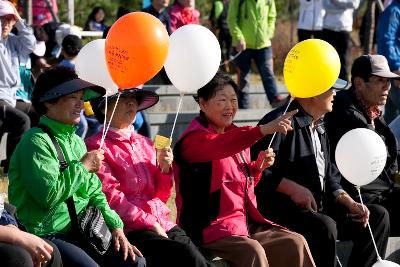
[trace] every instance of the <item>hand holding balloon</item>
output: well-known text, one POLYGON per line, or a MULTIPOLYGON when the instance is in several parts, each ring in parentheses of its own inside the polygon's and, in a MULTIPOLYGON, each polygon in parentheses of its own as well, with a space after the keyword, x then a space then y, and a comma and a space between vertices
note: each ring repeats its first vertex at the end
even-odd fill
POLYGON ((293 130, 292 126, 291 125, 291 117, 298 112, 297 108, 296 110, 291 111, 284 114, 270 122, 266 124, 262 125, 260 125, 260 129, 263 135, 272 134, 276 132, 287 134, 287 132, 293 130))
POLYGON ((264 151, 260 151, 260 152, 256 161, 256 165, 258 168, 258 169, 262 171, 267 168, 273 165, 275 161, 275 153, 274 153, 272 148, 268 148, 268 149, 264 151))

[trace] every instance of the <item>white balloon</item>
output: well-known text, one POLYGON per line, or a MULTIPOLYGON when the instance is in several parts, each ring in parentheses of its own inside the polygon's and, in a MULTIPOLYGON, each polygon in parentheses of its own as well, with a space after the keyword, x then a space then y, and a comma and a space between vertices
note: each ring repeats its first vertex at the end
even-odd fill
POLYGON ((374 263, 372 267, 400 267, 400 265, 396 263, 390 261, 384 260, 380 260, 382 259, 378 260, 375 264, 374 263))
POLYGON ((336 148, 335 155, 337 166, 342 175, 351 183, 358 186, 366 185, 376 179, 382 171, 385 165, 387 157, 386 147, 381 137, 373 131, 365 128, 359 128, 349 131, 343 135, 339 141, 336 148))
POLYGON ((169 50, 166 62, 164 66, 167 74, 173 85, 182 93, 192 93, 206 84, 213 78, 218 70, 221 59, 221 50, 217 39, 213 33, 203 26, 190 24, 181 27, 170 35, 170 43, 169 50))
POLYGON ((118 87, 113 81, 108 71, 106 63, 105 54, 105 39, 98 39, 90 42, 83 47, 78 54, 76 60, 76 71, 79 77, 84 80, 105 88, 107 92, 106 95, 112 95, 118 92, 118 87))

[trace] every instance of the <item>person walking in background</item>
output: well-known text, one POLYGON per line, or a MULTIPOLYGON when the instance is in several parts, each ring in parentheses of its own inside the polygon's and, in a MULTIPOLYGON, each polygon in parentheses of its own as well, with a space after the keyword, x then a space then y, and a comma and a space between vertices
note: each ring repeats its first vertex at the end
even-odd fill
POLYGON ((168 11, 168 12, 170 19, 170 23, 171 33, 178 29, 179 27, 190 24, 199 24, 200 12, 196 9, 195 8, 195 0, 175 0, 175 1, 168 11))
POLYGON ((323 20, 325 13, 323 6, 323 0, 300 0, 299 14, 297 27, 298 39, 299 42, 308 39, 314 38, 318 39, 322 39, 322 30, 323 20))
MULTIPOLYGON (((396 74, 400 75, 400 4, 400 0, 393 0, 392 2, 381 14, 379 18, 377 32, 377 36, 378 54, 385 56, 387 60, 391 71, 396 74)), ((386 123, 390 123, 394 118, 400 114, 400 80, 392 80, 391 83, 392 86, 385 106, 384 116, 386 123)))
POLYGON ((335 0, 323 0, 323 7, 325 10, 325 15, 323 21, 323 39, 332 45, 338 52, 341 63, 339 78, 348 81, 348 70, 351 44, 350 35, 352 31, 353 23, 353 16, 354 10, 358 8, 361 0, 343 0, 339 1, 335 0))
POLYGON ((4 168, 4 173, 8 172, 9 161, 11 156, 23 133, 29 129, 31 125, 30 119, 27 114, 31 104, 22 101, 16 102, 16 92, 21 83, 20 72, 20 67, 19 56, 27 56, 34 51, 36 42, 35 36, 33 34, 31 28, 26 25, 19 15, 13 4, 4 0, 0 0, 0 22, 1 26, 0 53, 0 120, 2 123, 0 133, 9 132, 7 140, 7 159, 1 163, 4 168), (18 30, 18 35, 11 34, 11 30, 15 25, 18 30))
POLYGON ((260 74, 265 92, 272 107, 275 107, 282 103, 283 98, 278 94, 273 69, 273 53, 271 44, 271 40, 274 34, 276 17, 276 9, 274 0, 261 0, 257 1, 243 0, 230 0, 227 20, 230 32, 232 36, 232 43, 236 50, 236 53, 240 53, 235 61, 239 72, 238 77, 239 89, 239 108, 244 109, 250 108, 248 89, 249 91, 250 80, 251 61, 253 59, 260 74))
POLYGON ((226 72, 230 72, 229 64, 229 60, 231 55, 232 37, 230 34, 228 25, 227 20, 228 11, 229 7, 229 0, 218 0, 213 3, 210 13, 209 18, 210 25, 212 30, 217 37, 221 48, 221 59, 224 64, 223 68, 226 72))
POLYGON ((105 18, 105 11, 102 7, 96 6, 89 15, 87 21, 85 22, 84 29, 86 31, 101 31, 103 32, 108 26, 104 24, 105 18))

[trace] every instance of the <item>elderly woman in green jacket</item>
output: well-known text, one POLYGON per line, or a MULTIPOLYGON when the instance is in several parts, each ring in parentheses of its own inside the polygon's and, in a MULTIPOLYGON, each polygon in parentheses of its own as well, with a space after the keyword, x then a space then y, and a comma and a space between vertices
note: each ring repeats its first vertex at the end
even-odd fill
POLYGON ((87 152, 84 142, 75 134, 76 126, 79 122, 80 112, 83 107, 83 101, 105 94, 104 88, 96 86, 78 78, 74 72, 64 67, 55 67, 40 75, 37 81, 32 100, 36 110, 41 114, 40 122, 41 128, 34 127, 25 134, 16 149, 11 159, 9 175, 9 201, 16 206, 19 218, 29 232, 53 241, 59 249, 65 266, 145 266, 144 258, 135 256, 135 253, 141 256, 140 252, 128 242, 123 232, 123 223, 119 217, 108 205, 105 196, 101 190, 101 183, 96 174, 104 157, 101 149, 87 152), (98 254, 73 234, 71 228, 71 221, 66 201, 71 195, 78 214, 90 204, 99 208, 109 229, 112 233, 113 244, 104 255, 98 254), (60 164, 56 149, 48 133, 44 132, 45 127, 56 140, 68 165, 64 170, 60 170, 60 164))

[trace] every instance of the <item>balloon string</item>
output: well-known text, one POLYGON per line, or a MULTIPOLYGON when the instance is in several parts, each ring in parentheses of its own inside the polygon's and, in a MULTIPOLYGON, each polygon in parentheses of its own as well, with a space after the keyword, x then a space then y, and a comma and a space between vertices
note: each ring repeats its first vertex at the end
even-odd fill
MULTIPOLYGON (((281 115, 284 116, 286 114, 290 105, 294 99, 295 98, 291 96, 286 108, 285 109, 283 114, 281 115)), ((269 149, 271 146, 274 139, 276 135, 276 132, 273 133, 273 134, 270 142, 267 149, 269 149)), ((260 169, 264 164, 266 159, 264 158, 266 157, 264 157, 260 166, 261 166, 260 169)))
POLYGON ((180 96, 179 102, 175 117, 173 125, 170 136, 170 141, 172 144, 172 138, 173 134, 176 124, 178 116, 181 106, 184 95, 184 93, 181 93, 180 96))
MULTIPOLYGON (((107 114, 108 104, 108 97, 106 93, 105 100, 105 109, 104 114, 107 114)), ((106 126, 106 116, 104 116, 104 119, 102 133, 102 139, 103 137, 105 132, 106 126)))
POLYGON ((338 262, 339 267, 343 267, 338 256, 336 256, 337 264, 338 262))
MULTIPOLYGON (((99 150, 100 149, 101 149, 104 143, 105 138, 109 129, 111 122, 117 106, 121 93, 120 91, 117 96, 116 102, 113 108, 113 110, 109 121, 106 129, 104 132, 104 136, 103 134, 101 141, 99 150)), ((104 131, 104 128, 103 129, 104 131)))
POLYGON ((244 50, 243 50, 239 52, 233 56, 231 55, 229 58, 229 60, 223 60, 225 61, 218 66, 222 66, 225 65, 235 60, 244 50))
MULTIPOLYGON (((372 240, 377 256, 378 261, 382 260, 381 259, 381 258, 378 251, 374 238, 369 222, 369 219, 367 222, 367 227, 368 225, 369 232, 371 236, 372 240)), ((358 186, 356 186, 356 188, 358 192, 361 204, 362 204, 363 211, 365 212, 364 204, 362 198, 360 191, 360 187, 358 186)))

